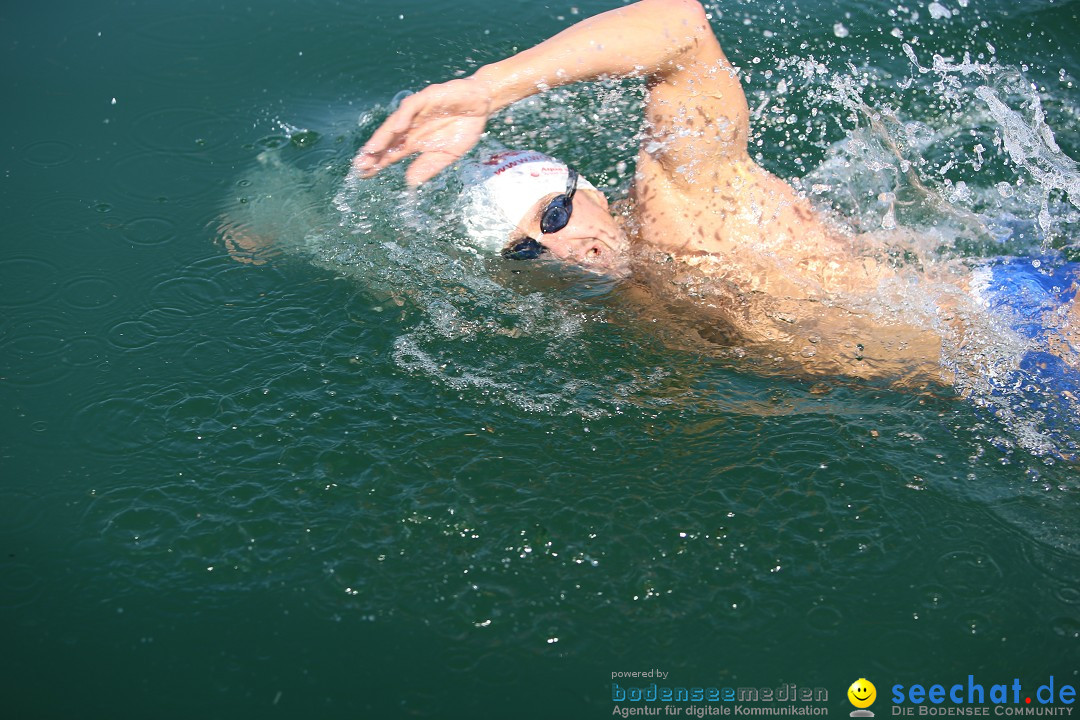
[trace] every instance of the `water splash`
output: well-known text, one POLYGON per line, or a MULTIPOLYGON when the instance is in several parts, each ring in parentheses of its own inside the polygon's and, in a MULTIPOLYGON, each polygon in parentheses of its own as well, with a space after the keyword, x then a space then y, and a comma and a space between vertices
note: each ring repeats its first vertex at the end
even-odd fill
MULTIPOLYGON (((828 146, 823 161, 802 179, 802 188, 830 208, 839 210, 859 231, 906 229, 902 261, 922 274, 918 298, 902 294, 882 295, 899 314, 917 317, 941 330, 946 342, 943 363, 954 373, 956 390, 991 415, 1007 430, 991 440, 997 447, 1018 448, 1046 458, 1075 456, 1080 410, 1067 396, 1057 403, 1060 388, 1033 369, 1020 369, 1024 360, 1048 347, 1016 331, 1027 316, 995 313, 968 294, 933 279, 957 263, 974 268, 986 259, 1004 255, 1030 258, 1033 266, 1047 272, 1076 255, 1080 181, 1077 163, 1059 148, 1038 92, 1021 70, 991 61, 973 61, 967 52, 959 63, 936 53, 926 65, 910 44, 901 45, 914 73, 896 83, 883 71, 849 66, 846 72, 832 73, 804 58, 789 62, 799 69, 814 108, 842 107, 850 126, 844 138, 828 146), (958 333, 922 307, 927 296, 939 307, 955 308, 949 317, 963 329, 958 333)), ((1063 312, 1045 316, 1049 333, 1057 333, 1063 324, 1063 312)))
MULTIPOLYGON (((755 56, 741 69, 754 115, 753 153, 768 166, 772 144, 791 151, 780 155, 797 170, 795 184, 821 206, 839 214, 858 232, 878 232, 875 249, 922 281, 884 286, 864 309, 886 322, 901 319, 938 330, 946 339, 944 362, 957 376, 957 390, 1004 424, 1009 443, 1045 457, 1064 454, 1071 440, 1047 429, 1045 409, 1017 397, 1035 392, 1031 382, 1004 393, 994 379, 1008 376, 1032 345, 1004 321, 936 277, 985 258, 1006 254, 1054 259, 1053 252, 1077 253, 1079 179, 1076 164, 1057 144, 1044 104, 1022 69, 998 63, 992 50, 957 60, 929 51, 912 36, 921 21, 913 10, 890 31, 898 68, 862 65, 811 49, 779 55, 766 66, 755 56), (952 317, 939 312, 941 305, 955 308, 952 317)), ((390 111, 376 106, 365 111, 356 127, 339 131, 348 140, 330 161, 296 176, 290 154, 320 146, 318 133, 311 143, 283 142, 260 157, 262 170, 281 174, 257 195, 267 201, 288 187, 305 189, 292 195, 293 208, 275 220, 290 229, 289 251, 354 282, 370 297, 372 308, 396 328, 391 360, 398 368, 479 404, 508 404, 533 413, 597 415, 620 413, 630 404, 656 407, 655 378, 665 376, 662 352, 645 360, 648 371, 637 371, 638 357, 607 364, 588 360, 614 350, 621 327, 634 324, 631 313, 603 299, 610 289, 502 263, 477 254, 457 230, 455 201, 460 183, 452 170, 416 191, 403 190, 400 166, 364 182, 348 175, 349 155, 390 111)), ((625 118, 639 116, 645 85, 632 80, 557 89, 506 108, 491 122, 488 143, 516 147, 536 147, 579 166, 597 185, 625 190, 634 174, 633 160, 643 128, 625 118)), ((309 137, 304 130, 283 124, 287 137, 309 137)))

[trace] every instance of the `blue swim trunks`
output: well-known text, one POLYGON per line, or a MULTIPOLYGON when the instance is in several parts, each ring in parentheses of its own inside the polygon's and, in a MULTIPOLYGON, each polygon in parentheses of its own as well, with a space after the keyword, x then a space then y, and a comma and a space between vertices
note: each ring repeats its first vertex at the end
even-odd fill
POLYGON ((1011 327, 1024 337, 1038 341, 1050 341, 1057 332, 1052 321, 1053 314, 1061 310, 1076 295, 1080 276, 1080 263, 1052 264, 1046 260, 1026 258, 1001 258, 974 269, 972 285, 975 295, 996 314, 1006 314, 1012 317, 1011 327))
POLYGON ((994 395, 1009 398, 1006 404, 1014 410, 1039 410, 1050 429, 1068 430, 1080 417, 1080 373, 1048 349, 1052 347, 1064 347, 1067 342, 1060 329, 1070 302, 1080 287, 1080 263, 1064 263, 1028 258, 1000 258, 976 268, 972 275, 972 292, 990 313, 1030 343, 1014 371, 994 380, 994 395))

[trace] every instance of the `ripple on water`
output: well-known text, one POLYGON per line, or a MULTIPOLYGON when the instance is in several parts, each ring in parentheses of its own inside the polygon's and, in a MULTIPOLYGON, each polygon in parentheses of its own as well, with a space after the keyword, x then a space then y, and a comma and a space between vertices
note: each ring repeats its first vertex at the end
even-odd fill
POLYGON ((38 601, 44 590, 43 580, 39 571, 29 564, 6 562, 0 564, 0 574, 4 576, 5 592, 0 593, 0 607, 11 609, 28 606, 38 601))
POLYGON ((155 246, 167 244, 176 238, 176 227, 173 221, 165 217, 147 216, 133 219, 125 223, 120 233, 125 240, 139 246, 155 246))
POLYGON ((67 142, 56 140, 47 140, 33 143, 27 146, 24 150, 23 156, 26 161, 34 165, 42 167, 54 167, 66 164, 75 158, 75 147, 67 142))
POLYGON ((1054 595, 1060 602, 1072 605, 1080 605, 1080 588, 1072 586, 1066 586, 1055 589, 1054 595))
POLYGON ((58 363, 43 363, 38 365, 29 365, 16 372, 14 376, 5 380, 15 388, 39 388, 59 382, 71 375, 71 367, 58 363))
POLYGON ((365 341, 370 334, 369 320, 365 320, 363 324, 350 318, 350 322, 345 322, 324 335, 321 341, 321 348, 325 357, 331 357, 354 353, 361 349, 366 349, 365 341))
POLYGON ((947 540, 961 540, 966 537, 966 531, 964 527, 958 523, 949 522, 939 525, 939 532, 942 537, 947 540))
MULTIPOLYGON (((132 121, 132 132, 135 144, 145 150, 171 154, 197 153, 207 151, 213 151, 215 159, 222 160, 221 151, 232 137, 231 128, 234 124, 225 116, 203 109, 181 107, 154 110, 137 117, 132 121)), ((237 149, 237 157, 248 157, 251 153, 237 149)))
POLYGON ((936 584, 931 584, 921 588, 919 594, 922 599, 922 607, 926 610, 931 611, 945 609, 951 604, 951 597, 949 591, 943 586, 936 584))
POLYGON ((504 687, 515 679, 516 669, 512 663, 507 663, 504 649, 497 647, 488 647, 488 652, 481 654, 473 654, 471 662, 457 668, 461 672, 477 679, 484 684, 494 687, 504 687))
POLYGON ((207 394, 201 395, 185 395, 176 398, 166 406, 165 411, 166 418, 170 425, 175 427, 196 428, 207 421, 207 419, 218 417, 222 411, 222 400, 220 396, 207 394))
POLYGON ((32 233, 48 235, 50 239, 80 233, 84 233, 92 221, 95 225, 100 219, 91 217, 90 202, 84 197, 68 195, 52 195, 44 197, 38 202, 29 207, 27 215, 35 219, 32 233))
POLYGON ((13 309, 40 303, 50 298, 57 290, 58 267, 52 263, 38 258, 28 257, 18 257, 0 261, 0 308, 13 309))
MULTIPOLYGON (((294 164, 299 168, 316 172, 322 169, 341 168, 341 175, 345 174, 344 168, 347 167, 347 161, 342 159, 342 149, 331 146, 309 150, 298 156, 294 164)), ((309 133, 305 135, 295 135, 291 137, 291 142, 296 146, 298 137, 312 137, 315 133, 309 133)), ((309 139, 304 142, 311 143, 318 141, 309 139)), ((307 147, 301 143, 300 147, 307 147)))
POLYGON ((1000 590, 1004 576, 1000 567, 992 557, 984 552, 968 550, 959 550, 946 553, 937 560, 936 576, 953 594, 968 597, 983 597, 995 594, 1000 590))
POLYGON ((280 309, 270 313, 266 320, 267 327, 274 335, 293 336, 303 335, 313 331, 316 325, 316 317, 314 312, 309 308, 297 306, 280 309))
POLYGON ((808 612, 806 617, 807 625, 811 630, 823 634, 834 634, 841 626, 844 619, 840 610, 834 606, 828 605, 820 605, 813 608, 808 612))
POLYGON ((1053 589, 1053 595, 1059 601, 1067 605, 1080 605, 1080 563, 1074 555, 1054 549, 1035 541, 1029 541, 1022 544, 1021 548, 1027 564, 1034 569, 1043 577, 1039 584, 1053 589))
POLYGON ((175 337, 189 331, 193 326, 191 312, 180 307, 162 306, 152 308, 141 315, 139 320, 148 324, 155 337, 161 339, 175 337))
POLYGON ((212 278, 189 275, 182 275, 161 281, 151 289, 151 298, 158 305, 183 307, 192 310, 205 310, 222 306, 225 301, 225 291, 219 282, 212 278))
POLYGON ((64 326, 56 321, 48 319, 38 319, 28 323, 16 333, 6 347, 9 356, 17 360, 32 363, 49 359, 60 353, 64 344, 64 326))
MULTIPOLYGON (((182 308, 189 318, 194 314, 224 307, 233 298, 230 290, 232 273, 242 271, 245 266, 229 262, 225 258, 214 256, 190 264, 178 272, 174 270, 161 276, 150 289, 150 299, 157 308, 182 308)), ((239 300, 250 302, 250 298, 243 297, 239 300)))
POLYGON ((88 310, 104 308, 117 300, 120 290, 116 282, 105 276, 95 275, 76 277, 66 282, 61 292, 61 298, 68 307, 79 310, 88 310))
POLYGON ((3 357, 0 364, 6 375, 5 382, 14 387, 39 387, 60 381, 71 372, 71 368, 58 361, 66 346, 66 326, 51 319, 38 319, 20 326, 5 343, 3 357))
POLYGON ((76 413, 74 426, 81 437, 93 452, 105 455, 123 455, 149 447, 164 435, 165 429, 161 415, 152 399, 140 396, 136 389, 130 389, 131 397, 114 397, 91 403, 76 413))
POLYGON ((120 509, 108 517, 104 527, 108 532, 120 535, 123 539, 132 541, 142 549, 152 547, 163 539, 170 540, 185 523, 178 513, 171 507, 169 502, 156 502, 152 504, 137 501, 131 506, 120 509))
POLYGON ((155 342, 158 338, 151 323, 141 320, 126 320, 114 324, 106 330, 105 336, 111 348, 123 351, 145 349, 155 342))
POLYGON ((45 508, 44 502, 39 498, 29 493, 17 490, 0 492, 0 507, 4 507, 4 530, 13 537, 23 535, 34 528, 39 522, 45 508))
POLYGON ((1049 579, 1076 585, 1080 582, 1080 561, 1076 554, 1063 551, 1037 541, 1029 541, 1022 544, 1021 548, 1026 559, 1030 565, 1038 570, 1049 579))
POLYGON ((87 335, 67 340, 61 352, 61 361, 65 364, 72 367, 85 367, 99 364, 107 359, 109 350, 107 344, 101 337, 87 335))
POLYGON ((148 200, 163 202, 193 199, 202 196, 208 201, 217 201, 218 190, 208 179, 210 167, 208 162, 173 153, 154 151, 146 151, 125 157, 116 163, 111 174, 113 189, 119 196, 114 205, 123 199, 148 200))
POLYGON ((184 351, 182 361, 186 368, 200 376, 215 377, 218 381, 242 371, 249 363, 238 364, 240 358, 251 356, 247 353, 233 352, 238 348, 231 343, 216 339, 207 340, 193 344, 184 351))

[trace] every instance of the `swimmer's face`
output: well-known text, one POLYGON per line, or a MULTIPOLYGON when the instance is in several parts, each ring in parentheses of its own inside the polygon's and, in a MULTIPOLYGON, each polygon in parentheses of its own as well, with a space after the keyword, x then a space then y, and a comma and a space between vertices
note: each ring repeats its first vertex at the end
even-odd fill
POLYGON ((556 232, 548 234, 540 233, 540 214, 555 195, 541 197, 520 222, 518 228, 521 235, 536 238, 544 247, 550 256, 561 261, 573 263, 598 273, 619 276, 628 275, 627 253, 628 243, 624 234, 608 210, 608 202, 602 193, 582 188, 578 190, 573 199, 573 210, 567 226, 556 232))

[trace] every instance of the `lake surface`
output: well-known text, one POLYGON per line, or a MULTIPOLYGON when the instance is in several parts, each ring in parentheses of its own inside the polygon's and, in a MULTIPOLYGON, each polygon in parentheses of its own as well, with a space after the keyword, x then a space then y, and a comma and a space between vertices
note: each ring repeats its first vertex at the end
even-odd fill
MULTIPOLYGON (((1040 407, 1054 392, 1039 388, 1019 406, 976 390, 898 391, 881 384, 777 376, 749 369, 678 324, 658 328, 607 283, 474 257, 453 246, 446 186, 408 195, 394 171, 364 186, 345 180, 349 160, 398 95, 498 59, 616 3, 471 0, 127 3, 92 0, 0 9, 5 100, 0 268, 0 614, 4 640, 3 705, 10 718, 497 718, 611 717, 613 673, 662 669, 670 686, 827 688, 829 715, 848 714, 847 687, 859 677, 877 684, 881 717, 894 684, 1009 683, 1080 683, 1080 514, 1076 416, 1040 407), (255 236, 274 240, 234 259, 227 250, 255 236)), ((707 3, 719 38, 745 79, 761 162, 843 212, 868 225, 888 223, 936 231, 945 255, 1080 258, 1077 3, 948 1, 940 4, 785 2, 781 4, 707 3), (997 240, 969 233, 955 215, 904 199, 905 160, 944 204, 1000 223, 997 240)), ((575 159, 589 177, 618 193, 631 175, 640 87, 611 83, 528 102, 499 119, 493 138, 575 159)))

